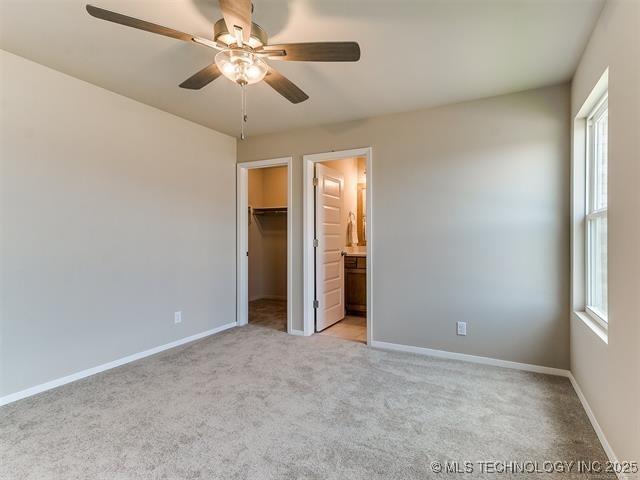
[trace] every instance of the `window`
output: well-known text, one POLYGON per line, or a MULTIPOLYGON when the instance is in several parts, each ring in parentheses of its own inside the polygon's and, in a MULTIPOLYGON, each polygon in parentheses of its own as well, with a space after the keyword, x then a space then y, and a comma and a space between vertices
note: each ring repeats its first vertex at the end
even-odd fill
POLYGON ((586 244, 586 311, 606 328, 608 307, 607 282, 607 177, 608 163, 608 103, 606 93, 587 118, 586 173, 586 230, 585 234, 586 244))

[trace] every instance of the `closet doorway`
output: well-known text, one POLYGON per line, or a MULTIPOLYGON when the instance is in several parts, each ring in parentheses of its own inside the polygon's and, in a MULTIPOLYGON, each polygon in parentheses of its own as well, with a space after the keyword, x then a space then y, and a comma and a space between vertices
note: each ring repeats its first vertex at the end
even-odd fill
POLYGON ((263 327, 293 333, 292 324, 292 217, 291 212, 292 184, 291 157, 240 163, 237 167, 238 217, 237 274, 237 325, 254 324, 263 327))

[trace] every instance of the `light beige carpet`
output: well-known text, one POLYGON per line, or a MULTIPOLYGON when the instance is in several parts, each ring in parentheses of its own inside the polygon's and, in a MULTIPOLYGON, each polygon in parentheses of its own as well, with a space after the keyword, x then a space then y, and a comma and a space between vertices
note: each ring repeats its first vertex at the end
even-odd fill
POLYGON ((249 324, 271 328, 283 332, 287 332, 287 304, 286 300, 265 299, 260 299, 249 302, 249 324))
MULTIPOLYGON (((605 460, 604 453, 568 379, 368 348, 364 345, 324 336, 296 337, 267 328, 249 325, 219 334, 0 408, 0 478, 5 479, 67 480, 74 479, 128 480, 133 479, 420 479, 445 477, 432 472, 431 461, 549 461, 605 460)), ((454 473, 448 478, 590 478, 582 475, 479 475, 477 466, 472 477, 454 473)))

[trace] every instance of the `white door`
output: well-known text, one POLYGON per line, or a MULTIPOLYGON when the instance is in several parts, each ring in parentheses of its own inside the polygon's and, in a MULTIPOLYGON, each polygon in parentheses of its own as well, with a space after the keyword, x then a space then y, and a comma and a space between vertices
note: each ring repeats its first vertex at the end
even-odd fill
POLYGON ((345 236, 342 230, 342 222, 344 206, 344 175, 317 162, 315 168, 317 183, 315 190, 315 236, 317 243, 315 250, 316 306, 316 331, 320 331, 343 319, 345 315, 344 294, 343 261, 342 251, 345 240, 345 236))

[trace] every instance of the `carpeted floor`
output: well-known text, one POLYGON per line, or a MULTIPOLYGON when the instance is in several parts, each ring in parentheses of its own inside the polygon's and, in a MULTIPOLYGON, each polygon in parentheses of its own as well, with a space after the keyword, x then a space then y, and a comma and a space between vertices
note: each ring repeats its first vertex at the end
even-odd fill
POLYGON ((283 332, 287 332, 287 304, 286 300, 260 299, 249 302, 249 324, 271 328, 283 332))
MULTIPOLYGON (((0 478, 49 480, 92 479, 119 480, 142 479, 352 479, 501 478, 552 478, 548 475, 478 475, 480 465, 475 463, 473 475, 431 473, 432 461, 605 461, 605 455, 568 379, 382 350, 325 336, 297 337, 250 324, 115 369, 0 408, 0 478)), ((557 478, 605 478, 558 473, 557 478)))

